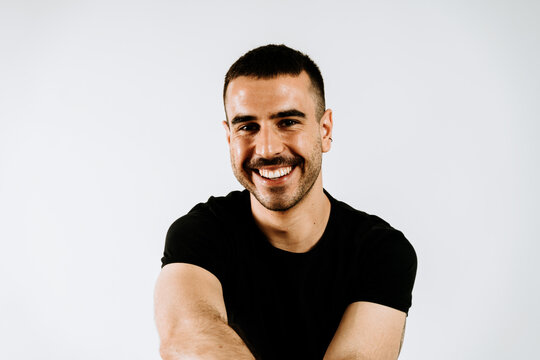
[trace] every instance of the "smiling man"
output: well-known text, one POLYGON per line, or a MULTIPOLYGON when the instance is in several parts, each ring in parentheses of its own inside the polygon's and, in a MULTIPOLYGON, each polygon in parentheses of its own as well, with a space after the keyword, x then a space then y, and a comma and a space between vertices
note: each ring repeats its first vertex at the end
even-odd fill
POLYGON ((400 350, 416 272, 416 254, 403 234, 378 217, 356 210, 332 197, 322 188, 322 154, 331 149, 333 120, 331 110, 325 108, 323 79, 318 68, 308 56, 282 45, 267 45, 248 52, 232 65, 225 78, 224 101, 227 120, 224 124, 234 174, 246 190, 232 192, 224 197, 211 197, 207 202, 196 205, 190 212, 173 223, 168 232, 162 261, 163 267, 156 285, 155 298, 156 321, 161 342, 160 352, 163 359, 397 359, 400 350))

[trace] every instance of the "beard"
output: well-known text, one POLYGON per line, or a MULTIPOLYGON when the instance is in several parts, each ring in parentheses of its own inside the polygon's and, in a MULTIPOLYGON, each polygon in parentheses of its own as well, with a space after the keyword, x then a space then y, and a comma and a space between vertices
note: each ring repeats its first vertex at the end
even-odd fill
POLYGON ((251 158, 246 160, 239 167, 231 151, 231 161, 233 172, 238 181, 256 198, 259 203, 267 209, 273 211, 287 211, 296 205, 309 193, 320 174, 322 163, 321 141, 319 138, 306 159, 298 155, 287 157, 278 156, 271 159, 261 158, 251 158), (293 171, 300 171, 300 179, 293 183, 289 183, 282 186, 272 186, 259 189, 253 181, 253 176, 260 176, 257 174, 252 174, 259 168, 265 166, 293 166, 293 171))

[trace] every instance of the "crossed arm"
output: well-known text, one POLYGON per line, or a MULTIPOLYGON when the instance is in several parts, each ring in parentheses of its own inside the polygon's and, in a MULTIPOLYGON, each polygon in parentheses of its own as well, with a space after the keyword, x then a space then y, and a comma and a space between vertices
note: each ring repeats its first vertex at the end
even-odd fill
MULTIPOLYGON (((255 359, 238 334, 228 326, 225 306, 220 282, 215 276, 206 270, 195 265, 176 263, 167 265, 163 268, 157 280, 155 292, 155 317, 160 340, 160 355, 165 360, 186 360, 255 359)), ((403 312, 378 304, 366 302, 355 302, 347 307, 340 324, 326 352, 324 360, 397 360, 403 337, 406 316, 403 312)))
POLYGON ((176 263, 167 265, 162 270, 157 281, 155 291, 155 317, 160 340, 160 354, 163 360, 234 359, 255 359, 237 333, 228 326, 225 306, 220 282, 213 274, 202 268, 191 264, 176 263))

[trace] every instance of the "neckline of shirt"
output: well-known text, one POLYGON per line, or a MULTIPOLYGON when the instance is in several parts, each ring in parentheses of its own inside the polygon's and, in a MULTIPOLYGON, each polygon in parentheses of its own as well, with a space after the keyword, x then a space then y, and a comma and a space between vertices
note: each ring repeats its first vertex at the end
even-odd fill
POLYGON ((324 193, 328 198, 331 204, 330 215, 324 231, 320 238, 314 245, 312 248, 305 252, 293 252, 281 249, 274 246, 270 243, 264 234, 257 225, 251 211, 250 197, 248 189, 243 191, 244 197, 244 208, 250 220, 250 230, 256 235, 253 240, 264 250, 275 256, 288 257, 297 259, 302 258, 306 258, 318 253, 320 250, 328 240, 333 229, 337 214, 336 215, 337 201, 323 188, 324 193))

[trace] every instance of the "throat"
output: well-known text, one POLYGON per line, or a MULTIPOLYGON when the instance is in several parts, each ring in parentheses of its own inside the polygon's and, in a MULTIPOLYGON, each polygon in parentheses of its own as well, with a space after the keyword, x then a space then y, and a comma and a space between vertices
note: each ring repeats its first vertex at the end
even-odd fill
POLYGON ((323 235, 329 221, 331 206, 329 199, 322 193, 323 198, 320 204, 304 203, 302 207, 294 207, 286 211, 270 211, 263 207, 252 195, 251 202, 252 212, 256 223, 271 245, 282 250, 294 253, 304 253, 309 251, 316 245, 323 235))

